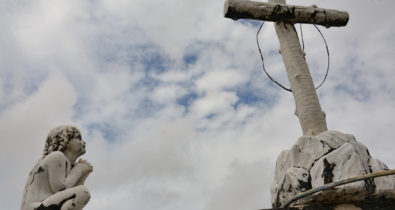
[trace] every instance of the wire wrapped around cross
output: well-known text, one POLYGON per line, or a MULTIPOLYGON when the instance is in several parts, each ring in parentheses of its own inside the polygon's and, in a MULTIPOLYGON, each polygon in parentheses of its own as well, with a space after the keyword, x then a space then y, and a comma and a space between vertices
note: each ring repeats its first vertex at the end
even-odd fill
MULTIPOLYGON (((262 66, 265 73, 271 81, 272 81, 276 84, 283 89, 287 91, 292 92, 292 89, 284 86, 273 78, 270 75, 267 71, 265 67, 264 60, 258 38, 260 32, 264 24, 264 21, 263 21, 258 30, 256 36, 256 40, 258 48, 262 62, 262 66)), ((324 83, 325 82, 328 75, 329 70, 330 62, 329 50, 328 45, 324 36, 318 27, 314 24, 313 23, 314 26, 320 34, 325 44, 327 55, 327 65, 326 72, 324 78, 320 84, 315 88, 316 90, 320 88, 324 83)), ((302 43, 302 49, 304 52, 304 41, 302 28, 302 24, 300 24, 301 37, 302 43)))

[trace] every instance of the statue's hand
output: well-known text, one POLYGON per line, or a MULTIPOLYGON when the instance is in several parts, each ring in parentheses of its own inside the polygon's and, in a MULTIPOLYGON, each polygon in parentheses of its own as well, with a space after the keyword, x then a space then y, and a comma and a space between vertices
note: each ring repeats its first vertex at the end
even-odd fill
POLYGON ((93 166, 87 161, 83 159, 79 159, 76 165, 74 166, 80 168, 81 172, 82 170, 83 175, 89 174, 89 173, 93 171, 93 166))

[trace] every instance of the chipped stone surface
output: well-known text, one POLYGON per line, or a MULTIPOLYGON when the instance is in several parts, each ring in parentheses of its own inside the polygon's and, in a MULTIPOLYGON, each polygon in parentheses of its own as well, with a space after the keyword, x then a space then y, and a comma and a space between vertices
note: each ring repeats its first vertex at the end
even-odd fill
MULTIPOLYGON (((367 148, 362 144, 356 141, 354 136, 336 131, 326 131, 316 136, 304 136, 300 137, 295 145, 290 150, 286 150, 281 153, 277 160, 276 166, 275 179, 271 186, 272 204, 274 207, 278 207, 298 194, 309 189, 318 187, 334 181, 338 181, 369 173, 382 171, 388 169, 386 165, 380 161, 371 157, 367 148)), ((333 189, 317 193, 312 196, 299 200, 296 204, 307 204, 319 202, 329 203, 333 202, 350 201, 361 201, 367 198, 372 199, 391 200, 395 199, 395 176, 386 176, 352 183, 337 187, 333 189)))

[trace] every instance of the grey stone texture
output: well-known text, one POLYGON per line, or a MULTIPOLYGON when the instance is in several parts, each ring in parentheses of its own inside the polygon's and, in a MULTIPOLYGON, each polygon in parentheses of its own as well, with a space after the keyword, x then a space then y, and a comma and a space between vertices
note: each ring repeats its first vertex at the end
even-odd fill
MULTIPOLYGON (((275 172, 275 179, 271 186, 272 203, 273 207, 278 207, 292 198, 296 195, 304 191, 330 183, 334 181, 338 181, 370 173, 388 170, 388 167, 380 161, 371 157, 367 148, 361 143, 357 141, 353 135, 343 133, 336 131, 325 131, 316 136, 304 136, 300 137, 294 146, 289 150, 282 151, 277 160, 275 172)), ((299 200, 293 205, 301 205, 319 203, 329 203, 358 202, 366 200, 372 200, 391 201, 395 200, 395 176, 386 176, 347 184, 328 190, 319 192, 311 196, 299 200)))

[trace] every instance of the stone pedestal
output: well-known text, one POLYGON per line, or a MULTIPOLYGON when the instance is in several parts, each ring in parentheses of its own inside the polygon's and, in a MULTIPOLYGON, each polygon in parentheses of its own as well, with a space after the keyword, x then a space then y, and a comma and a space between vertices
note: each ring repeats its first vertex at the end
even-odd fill
MULTIPOLYGON (((378 160, 371 157, 367 148, 356 140, 352 135, 342 133, 335 131, 326 131, 316 136, 304 136, 299 138, 297 142, 290 150, 286 150, 281 153, 277 160, 275 174, 275 179, 271 187, 272 203, 273 207, 278 207, 300 193, 307 190, 321 186, 325 184, 350 178, 365 174, 387 170, 389 169, 385 164, 378 160)), ((297 201, 291 206, 321 204, 350 203, 366 201, 389 202, 395 201, 395 176, 387 176, 357 182, 344 185, 328 190, 320 192, 297 201)))
MULTIPOLYGON (((333 204, 313 205, 284 208, 280 208, 266 209, 266 210, 394 210, 395 203, 387 202, 370 202, 372 203, 366 202, 356 202, 358 203, 353 203, 333 204)), ((260 210, 265 210, 264 208, 260 210)))

